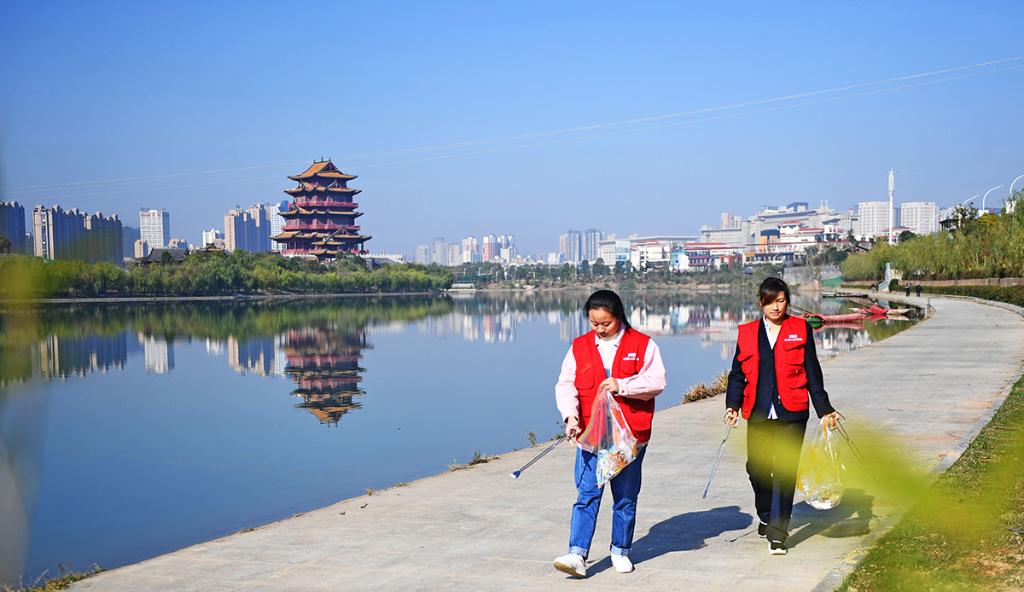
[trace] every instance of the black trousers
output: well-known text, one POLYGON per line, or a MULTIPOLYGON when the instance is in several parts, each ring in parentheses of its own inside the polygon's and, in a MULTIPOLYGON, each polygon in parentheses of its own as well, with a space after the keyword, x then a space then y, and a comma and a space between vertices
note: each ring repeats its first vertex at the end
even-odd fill
POLYGON ((790 422, 778 420, 753 420, 748 423, 747 438, 747 448, 748 460, 746 466, 755 497, 755 507, 760 521, 768 524, 767 535, 769 540, 785 543, 792 511, 800 453, 806 427, 806 421, 790 422))

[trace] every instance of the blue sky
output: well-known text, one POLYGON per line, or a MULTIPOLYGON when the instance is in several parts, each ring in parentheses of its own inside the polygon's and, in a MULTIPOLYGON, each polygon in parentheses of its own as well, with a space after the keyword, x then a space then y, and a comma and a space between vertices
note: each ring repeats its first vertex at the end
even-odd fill
POLYGON ((115 212, 137 227, 139 206, 170 209, 172 234, 197 243, 204 228, 221 227, 229 207, 283 199, 287 178, 323 154, 356 176, 371 251, 410 251, 438 235, 454 241, 467 234, 512 233, 527 254, 556 250, 559 232, 594 227, 621 234, 691 234, 726 210, 748 215, 762 204, 827 200, 836 208, 885 197, 887 168, 897 169, 897 201, 934 200, 945 206, 1022 175, 1024 59, 911 80, 648 123, 512 139, 518 136, 736 104, 1024 56, 1020 33, 1024 4, 929 2, 857 5, 732 3, 725 7, 667 3, 394 3, 26 2, 6 2, 0 20, 0 192, 5 199, 115 212))

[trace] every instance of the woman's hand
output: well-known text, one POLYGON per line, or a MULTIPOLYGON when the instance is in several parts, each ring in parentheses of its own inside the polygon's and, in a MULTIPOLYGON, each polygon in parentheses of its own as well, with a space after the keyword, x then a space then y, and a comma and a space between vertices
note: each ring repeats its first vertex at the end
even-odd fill
POLYGON ((737 422, 739 414, 737 410, 729 408, 726 412, 724 416, 723 421, 728 424, 734 426, 737 422))
POLYGON ((573 439, 577 437, 582 431, 580 428, 578 418, 574 417, 570 417, 565 420, 565 434, 567 439, 573 439))
POLYGON ((599 391, 606 390, 614 395, 619 393, 620 391, 619 385, 616 379, 612 378, 608 378, 601 382, 598 388, 599 391))
POLYGON ((835 429, 839 423, 841 417, 838 412, 833 412, 821 418, 821 423, 826 423, 830 429, 835 429))

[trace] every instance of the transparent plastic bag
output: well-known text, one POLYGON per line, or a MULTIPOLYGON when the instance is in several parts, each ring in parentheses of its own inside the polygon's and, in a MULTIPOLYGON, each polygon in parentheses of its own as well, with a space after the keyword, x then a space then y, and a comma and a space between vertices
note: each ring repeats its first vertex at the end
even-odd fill
POLYGON ((841 504, 844 489, 843 478, 846 469, 841 457, 838 437, 835 431, 828 427, 827 422, 822 422, 802 458, 797 483, 798 489, 805 497, 808 504, 817 510, 829 510, 841 504))
POLYGON ((602 389, 595 397, 587 427, 579 439, 581 448, 597 455, 596 480, 600 488, 637 457, 637 440, 627 423, 621 407, 614 396, 602 389))

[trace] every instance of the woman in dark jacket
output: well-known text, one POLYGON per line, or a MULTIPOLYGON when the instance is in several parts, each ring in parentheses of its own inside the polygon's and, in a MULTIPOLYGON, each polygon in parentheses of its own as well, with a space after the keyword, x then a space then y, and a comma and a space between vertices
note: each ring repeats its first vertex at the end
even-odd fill
POLYGON ((770 554, 783 555, 787 553, 786 541, 792 510, 800 452, 809 414, 808 397, 819 417, 834 427, 840 416, 832 407, 823 385, 822 372, 816 353, 812 330, 804 319, 787 315, 790 298, 789 287, 779 278, 768 278, 760 285, 758 297, 764 316, 760 319, 740 326, 735 355, 727 388, 725 422, 735 425, 740 414, 748 421, 747 443, 748 459, 746 467, 755 496, 755 507, 759 518, 758 535, 768 537, 770 554))

